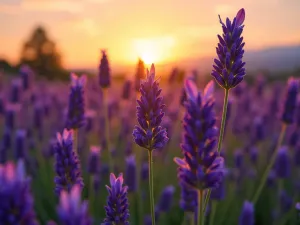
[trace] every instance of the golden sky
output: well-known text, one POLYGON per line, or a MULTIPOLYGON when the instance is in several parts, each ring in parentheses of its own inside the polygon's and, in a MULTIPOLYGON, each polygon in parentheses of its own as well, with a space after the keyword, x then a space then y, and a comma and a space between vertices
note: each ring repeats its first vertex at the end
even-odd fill
POLYGON ((218 19, 218 13, 224 20, 228 15, 231 19, 241 7, 245 8, 246 12, 244 35, 246 43, 246 49, 258 49, 272 46, 283 45, 300 44, 300 25, 299 20, 300 0, 213 0, 209 1, 199 0, 0 0, 0 25, 1 33, 0 38, 1 44, 0 55, 14 61, 18 59, 22 44, 29 36, 32 30, 36 25, 41 24, 45 26, 51 38, 55 40, 62 54, 64 64, 68 67, 94 67, 98 65, 101 48, 107 49, 109 58, 115 64, 135 64, 139 55, 147 62, 166 63, 179 60, 200 57, 214 54, 217 41, 216 35, 222 31, 218 19))

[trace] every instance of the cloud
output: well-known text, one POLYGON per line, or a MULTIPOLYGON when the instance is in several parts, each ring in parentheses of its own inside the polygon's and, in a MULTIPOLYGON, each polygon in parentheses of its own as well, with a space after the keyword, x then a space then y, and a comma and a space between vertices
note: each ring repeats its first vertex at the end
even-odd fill
POLYGON ((84 18, 80 20, 73 23, 73 30, 76 31, 83 33, 90 36, 90 37, 94 37, 98 36, 101 32, 99 31, 99 27, 95 21, 93 19, 89 18, 84 18))

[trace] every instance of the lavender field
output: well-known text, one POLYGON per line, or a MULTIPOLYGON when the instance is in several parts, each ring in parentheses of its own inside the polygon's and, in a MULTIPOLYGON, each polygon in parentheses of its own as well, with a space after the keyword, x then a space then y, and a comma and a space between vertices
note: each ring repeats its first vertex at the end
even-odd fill
POLYGON ((244 32, 247 28, 247 12, 242 8, 231 19, 222 14, 219 19, 219 34, 217 39, 215 57, 208 78, 196 71, 182 75, 177 67, 165 74, 161 74, 154 64, 146 65, 140 58, 133 78, 118 79, 112 74, 113 68, 109 56, 109 50, 102 50, 97 75, 69 73, 67 81, 42 79, 30 63, 21 65, 15 76, 9 75, 5 69, 1 75, 0 100, 0 200, 0 225, 90 225, 95 224, 110 225, 300 225, 300 123, 299 78, 291 76, 272 82, 262 74, 253 77, 252 83, 247 78, 247 64, 244 60, 245 47, 244 32))

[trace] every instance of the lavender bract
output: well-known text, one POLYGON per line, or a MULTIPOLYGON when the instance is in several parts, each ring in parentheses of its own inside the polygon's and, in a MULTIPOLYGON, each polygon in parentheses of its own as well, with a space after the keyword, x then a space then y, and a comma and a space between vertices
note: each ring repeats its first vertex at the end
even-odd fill
POLYGON ((125 183, 128 187, 128 192, 135 192, 137 189, 136 169, 136 163, 134 155, 133 155, 126 157, 126 164, 125 183))
POLYGON ((288 81, 288 85, 287 89, 286 98, 284 104, 284 106, 281 118, 282 121, 287 124, 292 124, 294 121, 295 114, 297 101, 297 96, 299 89, 299 81, 291 77, 288 81))
POLYGON ((162 102, 163 97, 160 97, 161 91, 159 85, 158 80, 154 80, 155 78, 155 69, 153 63, 150 71, 147 72, 147 77, 145 81, 141 83, 141 89, 140 87, 141 96, 140 100, 137 100, 138 105, 137 108, 137 119, 140 126, 136 126, 133 132, 134 140, 138 145, 151 151, 155 149, 161 149, 167 144, 168 140, 166 129, 165 129, 160 126, 162 119, 164 115, 163 110, 164 106, 162 102))
POLYGON ((242 211, 239 218, 239 225, 254 225, 254 207, 252 203, 248 201, 245 201, 243 205, 242 211))
POLYGON ((100 147, 96 146, 91 146, 90 148, 90 152, 88 162, 88 172, 93 175, 96 175, 100 170, 100 147))
POLYGON ((238 85, 243 79, 246 73, 244 68, 245 64, 242 60, 244 52, 243 48, 245 44, 241 35, 243 31, 244 25, 243 25, 245 18, 245 10, 241 8, 232 22, 227 17, 225 25, 219 16, 223 31, 222 37, 218 35, 219 42, 216 51, 219 58, 214 60, 214 69, 211 74, 215 79, 218 84, 223 88, 228 90, 238 85))
POLYGON ((7 162, 6 164, 0 165, 0 203, 0 218, 1 224, 10 225, 22 224, 31 225, 38 225, 35 214, 34 209, 34 203, 30 188, 30 180, 25 174, 24 162, 20 159, 16 165, 11 162, 7 162))
POLYGON ((57 212, 59 219, 61 225, 92 225, 92 221, 88 213, 88 203, 87 201, 81 202, 81 187, 78 185, 74 185, 70 191, 70 193, 64 190, 60 193, 60 202, 58 207, 57 208, 57 212))
POLYGON ((84 86, 86 82, 86 76, 77 77, 74 73, 71 73, 70 78, 71 76, 71 85, 68 104, 66 127, 68 129, 77 129, 83 126, 85 121, 85 113, 84 90, 84 86))
POLYGON ((213 89, 213 82, 211 82, 206 86, 203 97, 198 91, 196 85, 190 80, 186 80, 185 87, 188 97, 185 106, 186 110, 184 118, 184 129, 183 140, 181 147, 184 157, 183 159, 175 158, 175 162, 179 165, 178 172, 178 177, 181 183, 195 189, 199 189, 202 190, 212 188, 216 188, 222 180, 224 172, 223 168, 224 160, 218 153, 215 149, 217 135, 218 131, 215 125, 216 119, 214 111, 213 112, 214 100, 212 95, 213 89))
POLYGON ((99 68, 99 83, 102 88, 108 88, 110 85, 110 75, 110 69, 108 60, 107 55, 105 50, 101 50, 102 54, 102 56, 99 68))
POLYGON ((121 173, 117 178, 114 174, 110 174, 110 183, 111 187, 107 186, 106 187, 108 191, 109 195, 107 201, 107 206, 105 206, 106 216, 102 225, 129 225, 129 205, 127 197, 127 191, 128 187, 123 185, 124 179, 123 181, 123 176, 121 173))
POLYGON ((57 142, 54 148, 55 156, 55 169, 56 173, 55 182, 56 185, 55 190, 56 194, 58 194, 63 190, 70 191, 75 184, 79 184, 82 189, 84 185, 83 180, 81 175, 80 164, 77 154, 73 151, 73 147, 72 130, 68 131, 65 129, 62 134, 57 133, 57 142))

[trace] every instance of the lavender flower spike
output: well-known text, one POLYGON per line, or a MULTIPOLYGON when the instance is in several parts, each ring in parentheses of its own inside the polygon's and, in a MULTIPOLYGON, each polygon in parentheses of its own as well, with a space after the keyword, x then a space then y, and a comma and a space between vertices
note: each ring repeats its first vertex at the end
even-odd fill
POLYGON ((165 129, 160 126, 162 119, 164 115, 163 110, 164 106, 162 102, 163 98, 161 96, 160 98, 161 90, 159 86, 158 80, 155 80, 155 69, 153 63, 150 71, 151 72, 147 71, 147 76, 145 81, 141 83, 141 89, 140 87, 141 96, 140 100, 137 100, 138 105, 137 108, 137 116, 138 122, 140 126, 136 126, 133 132, 134 140, 138 145, 151 151, 155 149, 161 149, 167 144, 168 140, 166 129, 165 129))
POLYGON ((19 160, 16 166, 12 162, 8 162, 5 164, 0 165, 0 203, 0 218, 1 224, 10 225, 22 224, 31 225, 38 225, 35 214, 34 209, 34 204, 32 195, 30 189, 30 178, 26 177, 25 172, 24 164, 22 160, 19 160))
POLYGON ((242 211, 239 220, 239 225, 254 225, 254 207, 252 203, 247 201, 245 201, 243 205, 242 211))
POLYGON ((99 68, 99 83, 102 88, 108 88, 110 85, 110 69, 108 60, 107 55, 105 50, 101 50, 102 54, 102 56, 99 68))
POLYGON ((69 98, 69 102, 67 116, 67 120, 66 125, 67 129, 77 129, 83 126, 84 124, 85 117, 84 112, 84 106, 85 108, 84 101, 84 86, 86 82, 86 76, 84 75, 80 77, 76 76, 73 72, 70 76, 71 78, 71 86, 69 98))
POLYGON ((284 108, 281 119, 284 123, 288 124, 292 124, 294 121, 295 114, 297 101, 297 96, 299 89, 299 81, 292 77, 288 79, 288 84, 286 97, 284 105, 284 108))
POLYGON ((197 190, 201 190, 218 187, 223 178, 224 170, 224 159, 218 155, 218 153, 215 149, 218 131, 215 125, 216 119, 214 111, 213 112, 214 100, 212 95, 213 89, 213 82, 211 81, 206 87, 202 97, 195 84, 192 80, 186 80, 185 87, 187 94, 187 100, 185 104, 186 112, 184 118, 184 134, 183 143, 181 144, 181 148, 184 155, 184 159, 175 158, 174 161, 179 165, 178 176, 181 184, 197 190))
POLYGON ((245 75, 245 62, 242 61, 244 51, 243 49, 245 44, 241 35, 243 31, 244 25, 243 25, 245 18, 245 9, 240 9, 235 17, 232 22, 227 17, 225 25, 219 16, 223 31, 223 36, 218 35, 219 42, 216 51, 219 58, 214 60, 213 70, 211 75, 215 78, 216 82, 223 88, 227 90, 233 88, 239 84, 243 79, 245 75))
POLYGON ((82 189, 84 185, 83 180, 81 175, 80 164, 77 154, 72 149, 73 145, 72 134, 73 130, 69 131, 65 129, 62 134, 57 133, 57 143, 54 147, 55 157, 55 170, 57 174, 55 178, 55 185, 56 183, 55 191, 58 195, 62 190, 70 191, 75 184, 79 184, 82 189))
POLYGON ((107 186, 106 187, 108 191, 109 195, 107 201, 107 206, 105 206, 106 213, 106 217, 101 225, 129 225, 129 205, 127 197, 127 191, 128 187, 123 185, 124 179, 123 181, 123 176, 121 173, 116 179, 116 176, 112 173, 111 172, 110 179, 110 183, 111 187, 107 186))
POLYGON ((92 225, 92 221, 89 215, 88 214, 88 205, 87 201, 85 201, 81 203, 81 187, 78 185, 74 185, 69 193, 66 191, 62 191, 60 195, 60 203, 58 207, 57 206, 57 211, 59 219, 61 225, 68 225, 72 224, 81 225, 92 225))

